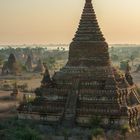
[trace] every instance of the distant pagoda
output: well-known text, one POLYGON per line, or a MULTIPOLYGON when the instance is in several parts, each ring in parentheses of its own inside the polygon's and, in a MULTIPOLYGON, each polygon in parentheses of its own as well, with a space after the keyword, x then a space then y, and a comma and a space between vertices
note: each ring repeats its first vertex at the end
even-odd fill
POLYGON ((40 58, 37 63, 37 65, 34 69, 34 72, 39 73, 43 73, 45 69, 43 64, 40 58))
POLYGON ((17 62, 17 61, 14 54, 12 52, 9 56, 8 61, 4 63, 6 64, 3 65, 2 71, 2 75, 9 75, 7 74, 15 75, 19 74, 21 72, 21 68, 17 62))
POLYGON ((50 77, 48 71, 44 75, 43 79, 41 87, 36 90, 36 98, 32 105, 32 111, 28 109, 28 104, 21 105, 19 108, 19 118, 26 119, 33 119, 38 120, 43 119, 44 121, 51 122, 67 123, 73 125, 75 124, 86 125, 90 123, 92 117, 98 116, 101 118, 103 126, 119 126, 127 124, 130 126, 130 130, 133 130, 139 127, 140 117, 140 100, 137 89, 134 83, 129 71, 126 70, 126 74, 122 74, 116 69, 111 65, 111 63, 108 51, 108 46, 99 27, 94 10, 92 6, 91 0, 86 0, 85 6, 82 15, 78 29, 73 40, 71 44, 70 43, 69 58, 67 64, 59 71, 55 73, 50 82, 50 77))
POLYGON ((29 54, 27 60, 25 63, 25 65, 27 72, 32 72, 33 68, 32 62, 32 58, 29 54))

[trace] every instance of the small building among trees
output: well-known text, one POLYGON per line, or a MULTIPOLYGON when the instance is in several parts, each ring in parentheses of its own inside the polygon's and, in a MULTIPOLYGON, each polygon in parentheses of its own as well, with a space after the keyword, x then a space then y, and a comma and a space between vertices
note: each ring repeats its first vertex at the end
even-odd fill
POLYGON ((15 55, 12 53, 11 53, 8 59, 9 60, 5 62, 2 68, 2 75, 9 75, 7 74, 15 75, 19 74, 21 71, 21 69, 19 65, 16 60, 15 55))

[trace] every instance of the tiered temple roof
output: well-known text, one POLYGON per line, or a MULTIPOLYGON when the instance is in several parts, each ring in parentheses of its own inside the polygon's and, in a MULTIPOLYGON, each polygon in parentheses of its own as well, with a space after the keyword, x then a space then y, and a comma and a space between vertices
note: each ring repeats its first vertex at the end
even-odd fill
MULTIPOLYGON (((128 71, 126 75, 121 73, 115 68, 111 64, 109 55, 108 50, 108 45, 105 40, 100 30, 91 1, 92 0, 86 0, 85 6, 83 12, 78 29, 74 38, 71 44, 70 43, 69 58, 67 64, 59 71, 54 74, 51 80, 51 85, 47 86, 42 86, 36 90, 37 97, 32 106, 33 111, 29 111, 29 110, 23 111, 22 107, 19 108, 19 118, 28 118, 40 119, 42 113, 44 114, 43 119, 49 122, 57 122, 65 124, 77 124, 86 125, 90 122, 91 118, 95 116, 99 116, 102 120, 102 126, 108 126, 113 125, 118 126, 128 124, 131 129, 139 127, 140 119, 140 100, 136 85, 134 83, 130 83, 131 75, 128 71), (43 110, 41 114, 39 110, 43 110)), ((47 83, 49 78, 47 72, 47 83)), ((29 107, 26 105, 24 106, 27 108, 29 107)))
POLYGON ((98 24, 94 10, 92 6, 91 1, 87 1, 85 5, 81 19, 79 25, 78 29, 73 40, 74 41, 105 41, 105 38, 104 38, 102 33, 98 24))

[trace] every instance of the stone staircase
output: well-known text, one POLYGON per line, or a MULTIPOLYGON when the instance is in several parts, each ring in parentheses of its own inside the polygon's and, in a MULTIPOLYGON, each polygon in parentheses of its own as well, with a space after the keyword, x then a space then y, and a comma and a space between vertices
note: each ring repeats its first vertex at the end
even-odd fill
POLYGON ((75 122, 76 113, 76 109, 78 96, 78 92, 79 80, 75 80, 73 83, 72 89, 70 91, 68 95, 68 98, 67 99, 65 108, 63 118, 63 123, 64 125, 73 126, 75 122))

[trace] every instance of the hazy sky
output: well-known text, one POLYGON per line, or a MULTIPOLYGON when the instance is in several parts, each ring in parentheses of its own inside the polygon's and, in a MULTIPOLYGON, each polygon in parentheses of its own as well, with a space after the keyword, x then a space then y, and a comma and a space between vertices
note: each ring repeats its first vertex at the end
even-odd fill
MULTIPOLYGON (((76 31, 84 4, 85 0, 0 0, 0 44, 24 44, 35 43, 39 44, 48 43, 70 43, 76 31)), ((104 35, 108 43, 140 43, 140 0, 93 0, 94 6, 98 20, 104 35)))

